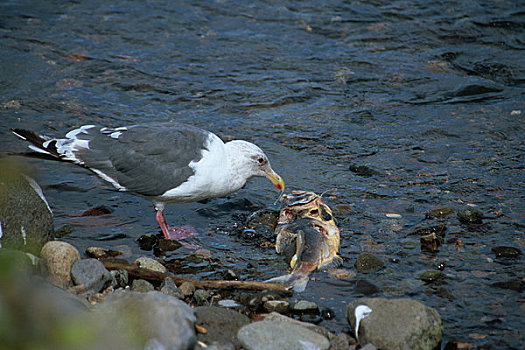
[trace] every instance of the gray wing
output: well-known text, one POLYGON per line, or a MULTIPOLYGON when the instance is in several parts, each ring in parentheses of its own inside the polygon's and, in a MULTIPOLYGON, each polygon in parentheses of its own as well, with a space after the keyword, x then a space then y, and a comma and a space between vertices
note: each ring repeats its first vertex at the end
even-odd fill
POLYGON ((93 127, 75 135, 75 139, 89 140, 89 148, 82 148, 73 151, 75 157, 87 167, 110 178, 129 191, 147 197, 158 196, 169 190, 177 187, 186 181, 195 172, 189 166, 190 162, 200 160, 209 139, 213 134, 207 131, 187 125, 173 122, 144 124, 118 128, 107 128, 93 127))

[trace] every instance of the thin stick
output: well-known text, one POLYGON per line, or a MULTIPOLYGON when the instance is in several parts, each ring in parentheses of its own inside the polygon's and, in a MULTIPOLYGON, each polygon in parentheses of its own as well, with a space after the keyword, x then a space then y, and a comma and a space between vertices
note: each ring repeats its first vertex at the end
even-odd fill
POLYGON ((288 293, 292 293, 292 290, 290 286, 283 284, 254 281, 241 281, 219 280, 204 280, 200 281, 196 280, 192 280, 176 276, 170 273, 164 273, 141 268, 135 263, 131 263, 121 259, 101 259, 101 261, 108 270, 117 270, 122 269, 127 271, 130 277, 138 279, 144 279, 150 281, 155 281, 159 282, 163 281, 166 277, 170 277, 174 280, 175 284, 179 285, 185 282, 191 282, 196 288, 207 289, 238 289, 261 290, 273 290, 288 293))

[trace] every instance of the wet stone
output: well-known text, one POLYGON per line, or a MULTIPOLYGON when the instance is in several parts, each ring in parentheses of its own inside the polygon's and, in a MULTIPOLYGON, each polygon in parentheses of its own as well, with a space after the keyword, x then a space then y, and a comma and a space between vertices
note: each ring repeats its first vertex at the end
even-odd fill
POLYGON ((160 239, 156 236, 151 234, 146 234, 141 236, 136 240, 141 250, 149 251, 153 250, 154 246, 156 246, 159 240, 160 239))
POLYGON ((440 271, 433 270, 429 270, 419 274, 419 278, 423 281, 427 283, 430 283, 435 282, 441 280, 444 278, 444 274, 440 271))
POLYGON ((111 258, 116 257, 123 254, 121 252, 109 249, 98 247, 88 247, 86 250, 87 255, 92 258, 98 259, 111 258))
POLYGON ((299 317, 300 321, 310 323, 316 324, 320 323, 323 319, 320 315, 308 314, 304 314, 299 317))
POLYGON ((163 281, 160 287, 160 291, 165 294, 175 297, 179 299, 184 299, 184 295, 176 285, 172 278, 170 277, 166 277, 163 281))
POLYGON ((491 249, 491 250, 496 256, 496 258, 517 258, 520 254, 521 256, 521 250, 517 248, 508 246, 499 246, 491 249))
POLYGON ((368 177, 370 177, 375 175, 379 175, 381 174, 377 171, 367 166, 363 165, 360 165, 352 164, 350 165, 349 166, 349 170, 359 176, 368 177))
POLYGON ((112 282, 112 275, 99 260, 89 258, 91 259, 83 259, 74 263, 71 269, 71 277, 75 285, 83 285, 87 291, 100 292, 104 287, 112 282))
POLYGON ((290 304, 288 301, 282 300, 268 300, 270 301, 266 301, 263 305, 265 311, 270 312, 286 313, 289 310, 290 304))
POLYGON ((137 292, 146 293, 154 290, 154 286, 149 282, 145 280, 141 279, 137 279, 132 282, 131 289, 132 291, 137 292))
POLYGON ((173 251, 178 249, 183 246, 182 245, 181 243, 175 240, 159 239, 156 245, 153 247, 154 253, 157 256, 164 255, 165 252, 168 252, 173 251))
POLYGON ((356 269, 359 273, 366 273, 370 272, 375 271, 381 268, 385 265, 383 261, 375 256, 367 253, 363 253, 358 256, 354 265, 356 269))
POLYGON ((279 214, 279 210, 266 209, 262 209, 256 211, 248 217, 245 224, 246 228, 258 231, 261 230, 267 230, 273 233, 276 227, 279 214))
POLYGON ((374 294, 379 292, 380 290, 377 286, 370 282, 366 280, 357 280, 354 288, 354 292, 360 294, 367 296, 374 294))
POLYGON ((440 286, 435 292, 436 295, 442 298, 444 298, 452 301, 456 299, 450 292, 446 287, 440 286))
POLYGON ((110 271, 110 273, 112 277, 112 286, 115 288, 124 288, 128 285, 129 281, 129 276, 127 270, 120 269, 122 270, 114 270, 110 271))
POLYGON ((482 222, 483 215, 479 210, 471 208, 466 208, 468 209, 460 210, 457 214, 457 216, 460 222, 467 225, 481 224, 482 222))
POLYGON ((435 252, 439 251, 439 248, 442 243, 443 239, 440 237, 435 233, 430 233, 432 234, 425 235, 420 238, 421 248, 422 251, 429 252, 435 252))
POLYGON ((411 235, 425 236, 434 233, 439 236, 443 238, 445 237, 447 229, 446 225, 442 224, 438 225, 429 227, 421 228, 413 232, 411 235))
POLYGON ((455 209, 451 207, 442 207, 444 208, 439 208, 431 210, 425 214, 426 219, 439 218, 443 218, 451 215, 455 213, 455 209))
POLYGON ((343 332, 338 334, 331 340, 330 344, 330 348, 333 350, 353 350, 357 349, 357 343, 355 339, 348 334, 343 332))
POLYGON ((167 271, 166 267, 156 260, 148 257, 143 257, 136 258, 135 262, 139 264, 139 267, 145 269, 162 273, 166 273, 167 271))
POLYGON ((511 280, 500 282, 496 282, 491 285, 496 288, 512 290, 518 292, 522 292, 525 288, 525 282, 522 281, 517 279, 511 279, 511 280))
POLYGON ((312 302, 305 300, 300 300, 293 304, 291 311, 295 313, 304 313, 319 314, 319 309, 318 305, 314 302, 312 302))

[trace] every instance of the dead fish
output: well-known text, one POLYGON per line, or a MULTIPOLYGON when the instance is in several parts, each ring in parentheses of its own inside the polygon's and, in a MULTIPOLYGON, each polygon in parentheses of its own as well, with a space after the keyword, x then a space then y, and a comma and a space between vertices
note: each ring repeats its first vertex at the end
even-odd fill
POLYGON ((298 191, 284 197, 288 205, 281 210, 276 232, 276 252, 285 256, 292 269, 290 274, 270 279, 271 282, 287 282, 293 285, 294 291, 300 292, 305 290, 309 278, 309 274, 315 270, 331 265, 335 266, 342 264, 342 258, 337 255, 340 244, 340 233, 330 208, 322 202, 321 197, 312 192, 298 191))
POLYGON ((313 192, 301 191, 292 191, 292 194, 287 195, 283 195, 282 201, 287 204, 280 212, 278 224, 285 224, 301 218, 307 218, 318 219, 327 222, 329 222, 336 227, 335 219, 331 210, 321 199, 321 197, 313 192))

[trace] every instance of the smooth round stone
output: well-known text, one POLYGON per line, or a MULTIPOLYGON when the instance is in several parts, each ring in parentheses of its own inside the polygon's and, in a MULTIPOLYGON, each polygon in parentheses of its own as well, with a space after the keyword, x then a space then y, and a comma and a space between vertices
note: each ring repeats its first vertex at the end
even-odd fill
POLYGON ((271 321, 261 321, 249 324, 241 328, 237 334, 237 337, 243 347, 247 350, 264 350, 285 349, 292 350, 315 349, 325 350, 329 349, 330 344, 327 338, 306 328, 289 322, 271 321))
POLYGON ((81 259, 79 252, 75 247, 68 243, 59 241, 48 241, 43 247, 41 251, 41 256, 48 270, 50 277, 52 283, 65 288, 71 284, 71 269, 74 263, 81 259))
POLYGON ((268 300, 270 301, 266 301, 263 305, 264 309, 268 312, 274 312, 283 313, 287 312, 290 306, 289 302, 284 300, 268 300))
POLYGON ((292 308, 292 311, 298 313, 319 313, 319 309, 317 304, 316 303, 304 300, 302 300, 295 303, 292 308))
POLYGON ((146 293, 154 290, 154 286, 146 280, 138 279, 139 280, 134 280, 132 283, 131 290, 135 292, 137 292, 146 293))

